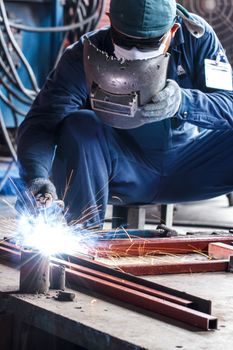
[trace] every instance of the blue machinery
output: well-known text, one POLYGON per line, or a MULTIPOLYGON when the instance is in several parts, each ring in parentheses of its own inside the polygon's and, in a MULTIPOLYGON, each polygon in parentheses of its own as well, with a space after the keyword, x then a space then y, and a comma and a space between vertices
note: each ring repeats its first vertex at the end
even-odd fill
MULTIPOLYGON (((7 1, 0 0, 0 27, 1 33, 0 50, 1 58, 0 62, 1 82, 1 95, 1 108, 6 125, 12 127, 14 123, 9 102, 11 93, 5 85, 10 83, 11 89, 13 82, 7 81, 7 70, 12 72, 12 68, 4 50, 5 45, 22 83, 26 89, 38 90, 36 86, 31 81, 31 74, 33 72, 38 86, 42 85, 48 73, 53 67, 66 45, 76 40, 85 32, 94 29, 98 23, 105 6, 105 1, 95 0, 29 0, 23 1, 21 0, 7 1), (31 73, 27 70, 10 37, 9 28, 14 39, 15 43, 22 52, 32 69, 31 73), (6 21, 10 27, 8 28, 6 21)), ((26 103, 21 103, 17 101, 11 96, 13 104, 24 112, 27 110, 26 103)))
MULTIPOLYGON (((30 79, 20 56, 16 54, 14 47, 11 41, 7 30, 6 23, 2 22, 1 27, 1 69, 1 82, 3 86, 1 86, 1 108, 4 120, 7 127, 17 127, 11 106, 6 102, 10 100, 13 105, 25 114, 31 102, 27 103, 19 100, 26 97, 19 87, 17 87, 7 74, 5 70, 12 71, 10 61, 10 57, 19 77, 20 81, 25 88, 37 91, 38 87, 34 84, 32 85, 30 79), (12 88, 17 93, 17 97, 10 94, 12 88), (7 59, 5 49, 8 50, 9 58, 7 59)), ((35 76, 36 84, 40 87, 52 66, 61 41, 61 33, 38 33, 25 31, 15 28, 10 27, 15 42, 30 65, 35 76)), ((50 1, 41 1, 37 0, 27 1, 21 1, 5 1, 1 5, 1 16, 4 9, 9 23, 38 27, 57 26, 62 24, 63 16, 63 10, 58 0, 50 1)), ((23 117, 20 113, 16 113, 17 123, 20 123, 23 117)), ((19 86, 19 81, 16 81, 19 86)))
POLYGON ((0 157, 4 156, 10 157, 9 164, 3 176, 0 173, 0 191, 5 183, 16 159, 15 142, 15 138, 18 126, 22 121, 32 102, 43 83, 50 70, 55 66, 65 47, 77 40, 83 34, 88 31, 95 29, 105 9, 106 1, 104 0, 15 0, 11 1, 5 0, 0 0, 0 127, 0 157))

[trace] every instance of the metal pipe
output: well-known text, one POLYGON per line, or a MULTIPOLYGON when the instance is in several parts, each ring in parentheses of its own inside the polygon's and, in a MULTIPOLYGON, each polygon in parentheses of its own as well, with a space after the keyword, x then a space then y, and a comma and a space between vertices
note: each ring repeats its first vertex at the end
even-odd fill
POLYGON ((44 293, 48 292, 49 286, 49 257, 42 254, 35 250, 22 249, 21 252, 20 280, 20 293, 44 293))
POLYGON ((174 296, 164 292, 158 291, 155 289, 143 286, 138 283, 131 282, 117 277, 112 276, 109 272, 109 274, 97 271, 93 269, 77 265, 78 264, 73 264, 69 262, 65 262, 62 260, 56 258, 56 259, 52 258, 51 260, 56 263, 64 265, 66 268, 74 270, 78 272, 85 273, 94 277, 96 277, 106 281, 109 282, 117 283, 119 285, 133 289, 137 291, 139 291, 149 295, 155 296, 164 300, 170 301, 184 306, 192 307, 193 303, 193 302, 187 299, 174 296))
POLYGON ((77 287, 83 287, 89 290, 97 292, 112 297, 116 299, 144 309, 153 312, 181 321, 204 330, 215 329, 217 328, 217 319, 214 317, 204 313, 174 303, 166 300, 163 300, 154 296, 150 295, 119 285, 116 283, 109 282, 93 276, 83 273, 66 268, 66 274, 68 282, 77 287))
MULTIPOLYGON (((193 303, 192 307, 196 310, 211 314, 211 301, 171 288, 162 285, 151 281, 136 277, 136 276, 119 271, 108 267, 100 263, 84 259, 80 257, 64 254, 62 254, 62 261, 64 265, 68 261, 77 265, 88 268, 119 278, 123 280, 139 284, 140 286, 144 286, 152 289, 158 291, 169 294, 169 295, 192 301, 193 303)), ((16 253, 20 252, 19 247, 3 240, 0 244, 0 251, 5 247, 11 250, 15 260, 17 260, 20 257, 16 253)), ((1 258, 2 253, 0 257, 1 258)))
POLYGON ((55 263, 50 263, 50 277, 49 275, 50 281, 50 289, 65 290, 65 269, 63 261, 61 265, 53 264, 55 263))

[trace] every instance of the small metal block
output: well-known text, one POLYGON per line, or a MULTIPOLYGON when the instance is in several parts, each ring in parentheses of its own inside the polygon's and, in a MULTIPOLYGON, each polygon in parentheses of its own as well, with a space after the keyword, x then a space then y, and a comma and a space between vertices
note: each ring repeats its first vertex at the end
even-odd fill
POLYGON ((55 298, 56 300, 61 301, 74 301, 75 297, 75 293, 64 291, 59 291, 56 297, 55 298))

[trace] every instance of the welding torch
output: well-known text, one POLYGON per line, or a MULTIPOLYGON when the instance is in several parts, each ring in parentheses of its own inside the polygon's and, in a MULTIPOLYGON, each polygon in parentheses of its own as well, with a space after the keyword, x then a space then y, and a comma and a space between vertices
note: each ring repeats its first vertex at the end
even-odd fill
POLYGON ((55 201, 50 193, 40 194, 40 193, 35 196, 36 205, 35 216, 42 216, 45 223, 47 223, 51 221, 52 220, 56 220, 64 215, 64 210, 65 206, 63 201, 56 199, 55 201))

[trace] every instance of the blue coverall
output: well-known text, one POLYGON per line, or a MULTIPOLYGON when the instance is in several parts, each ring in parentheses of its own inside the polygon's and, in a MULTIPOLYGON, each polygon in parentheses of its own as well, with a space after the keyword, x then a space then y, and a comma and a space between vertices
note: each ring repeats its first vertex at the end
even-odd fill
MULTIPOLYGON (((169 51, 171 55, 168 73, 168 78, 173 79, 182 87, 182 102, 179 110, 175 117, 129 130, 121 130, 104 125, 90 107, 83 63, 83 38, 66 50, 57 67, 48 77, 26 118, 19 128, 18 145, 18 154, 21 178, 26 182, 32 179, 42 177, 46 178, 51 177, 61 199, 65 193, 65 203, 69 210, 71 219, 78 219, 98 205, 98 212, 87 218, 86 225, 101 224, 104 218, 107 203, 124 204, 174 203, 205 199, 231 192, 233 187, 233 91, 208 89, 205 83, 204 58, 215 60, 222 47, 212 29, 204 20, 197 17, 205 26, 205 35, 198 39, 191 35, 179 17, 181 26, 171 44, 169 51)), ((87 34, 92 42, 102 50, 113 56, 113 46, 109 27, 87 34)))

